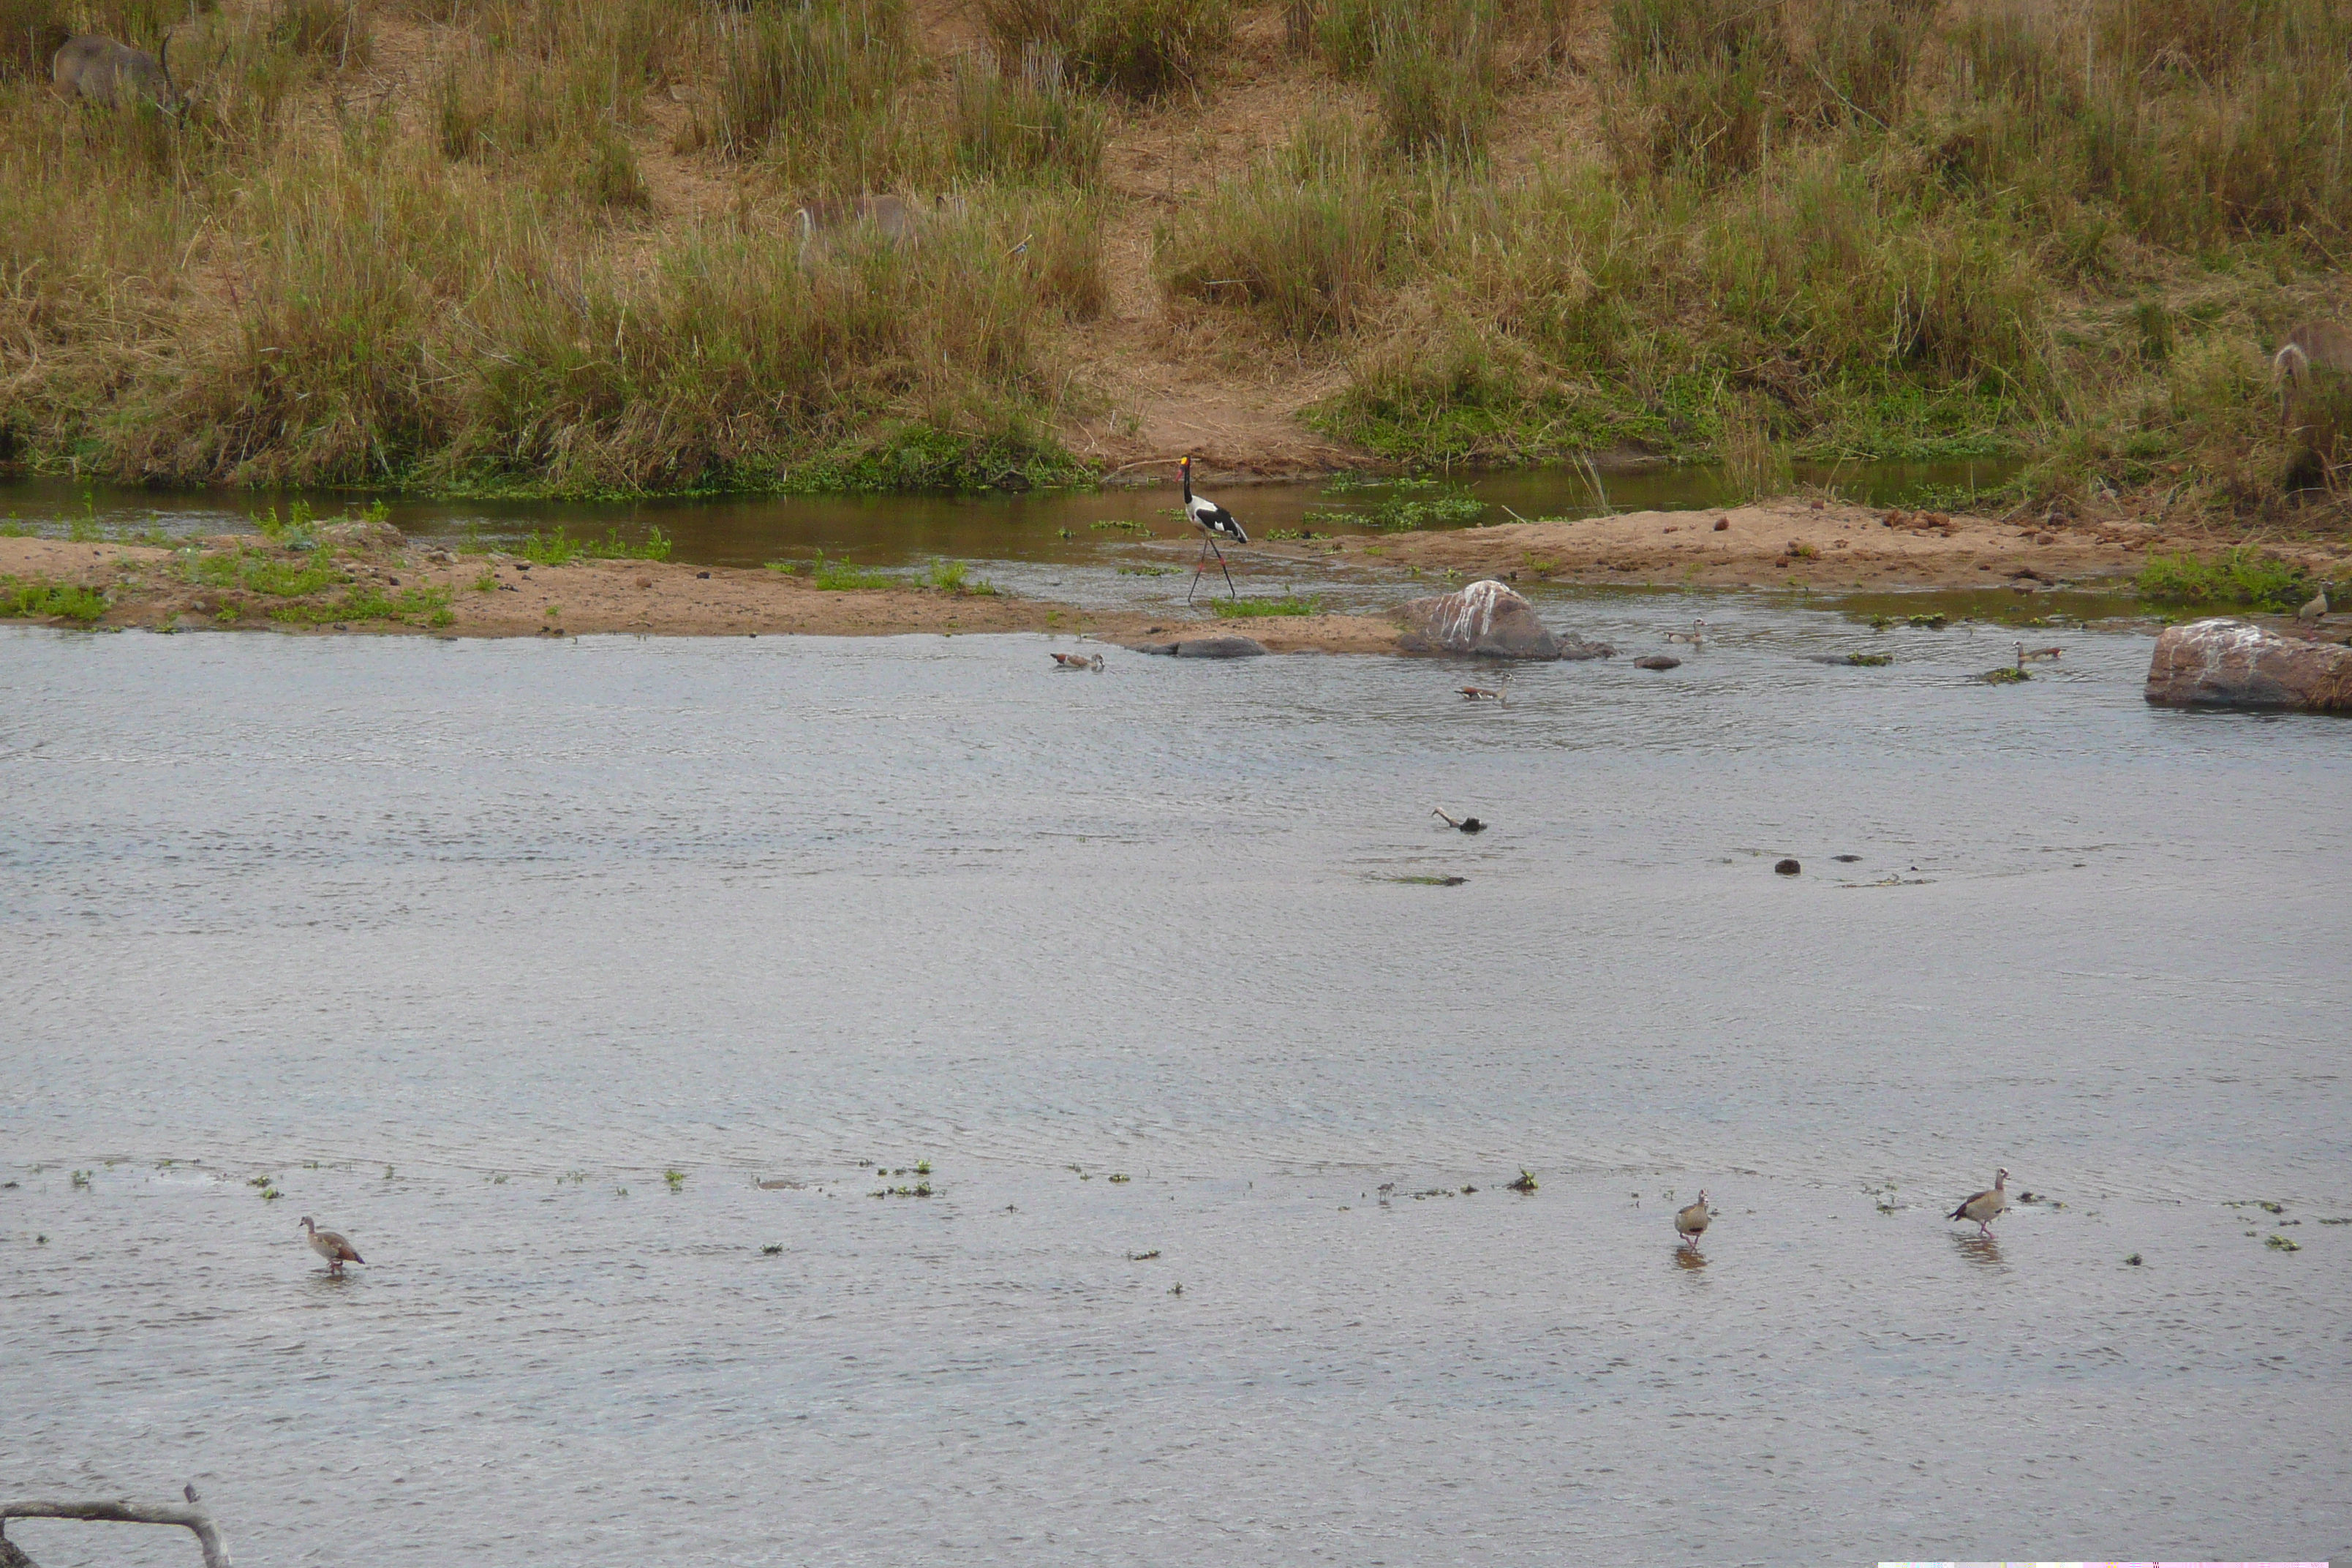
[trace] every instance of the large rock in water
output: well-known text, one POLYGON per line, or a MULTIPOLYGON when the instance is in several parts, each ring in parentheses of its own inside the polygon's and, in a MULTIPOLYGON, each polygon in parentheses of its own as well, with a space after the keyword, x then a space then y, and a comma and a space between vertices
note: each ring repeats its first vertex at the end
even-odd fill
POLYGON ((2244 621, 2219 617, 2166 629, 2157 642, 2144 695, 2148 703, 2173 706, 2213 706, 2352 712, 2352 647, 2278 636, 2244 621))
POLYGON ((1475 581, 1455 593, 1410 601, 1397 613, 1405 628, 1398 645, 1403 652, 1442 653, 1531 659, 1580 658, 1612 656, 1613 648, 1573 637, 1562 638, 1545 628, 1529 602, 1499 580, 1475 581))

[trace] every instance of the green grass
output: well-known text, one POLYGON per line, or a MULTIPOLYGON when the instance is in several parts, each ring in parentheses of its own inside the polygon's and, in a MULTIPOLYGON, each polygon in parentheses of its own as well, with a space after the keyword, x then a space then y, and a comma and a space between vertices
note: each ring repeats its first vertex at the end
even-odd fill
POLYGON ((522 545, 522 555, 535 564, 562 565, 583 559, 667 560, 674 542, 656 524, 643 541, 624 541, 616 529, 611 529, 602 542, 592 538, 572 539, 563 525, 558 525, 549 536, 533 530, 522 545))
POLYGON ((821 552, 811 571, 811 582, 820 591, 834 592, 880 591, 898 585, 898 580, 885 572, 859 567, 845 560, 826 558, 821 552))
POLYGON ((448 626, 454 619, 450 590, 441 587, 409 586, 393 595, 372 584, 352 584, 339 599, 278 605, 270 611, 271 619, 289 625, 316 625, 392 620, 436 626, 448 626))
POLYGON ((37 579, 21 580, 13 576, 0 576, 0 618, 62 618, 90 625, 103 616, 109 605, 103 594, 95 589, 37 579))
POLYGON ((2289 614, 2309 599, 2315 589, 2302 566, 2266 556, 2250 547, 2241 545, 2209 562, 2185 554, 2168 556, 2151 552, 2135 584, 2143 601, 2161 607, 2196 611, 2238 608, 2289 614))
POLYGON ((1294 592, 1277 599, 1260 598, 1220 601, 1213 603, 1213 613, 1220 618, 1237 619, 1318 616, 1323 612, 1321 596, 1301 596, 1294 592))
POLYGON ((924 579, 929 587, 958 596, 996 596, 999 591, 990 583, 970 577, 968 563, 942 559, 932 562, 924 579))
POLYGON ((310 596, 350 582, 348 574, 331 561, 315 555, 290 560, 267 552, 236 546, 227 550, 201 553, 186 561, 183 573, 189 582, 215 588, 236 589, 271 597, 289 598, 310 596))

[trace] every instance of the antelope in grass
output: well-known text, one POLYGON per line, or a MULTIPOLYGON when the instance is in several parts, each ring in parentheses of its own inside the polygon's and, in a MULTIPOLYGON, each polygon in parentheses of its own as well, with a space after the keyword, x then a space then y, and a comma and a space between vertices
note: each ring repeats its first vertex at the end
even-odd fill
POLYGON ((967 207, 963 197, 940 194, 928 203, 894 194, 815 199, 797 209, 793 215, 803 258, 825 252, 845 236, 865 229, 890 245, 916 245, 926 227, 962 215, 967 207))
POLYGON ((110 107, 144 98, 167 112, 176 112, 187 102, 172 78, 168 65, 169 34, 165 33, 159 54, 134 48, 100 35, 79 35, 68 37, 52 58, 53 86, 60 94, 110 107))
POLYGON ((2327 372, 2339 378, 2352 374, 2352 331, 2334 321, 2310 321, 2292 328, 2273 360, 2273 373, 2278 384, 2282 432, 2292 426, 2294 406, 2311 395, 2314 370, 2327 372))

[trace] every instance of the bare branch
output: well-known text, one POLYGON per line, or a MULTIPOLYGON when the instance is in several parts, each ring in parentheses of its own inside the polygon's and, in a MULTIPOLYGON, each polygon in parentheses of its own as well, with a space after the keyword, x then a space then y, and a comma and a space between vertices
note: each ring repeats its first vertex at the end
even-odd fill
POLYGON ((207 1509, 187 1503, 140 1504, 125 1500, 92 1501, 61 1501, 35 1500, 0 1503, 0 1521, 16 1517, 142 1523, 188 1528, 196 1537, 204 1552, 205 1568, 231 1568, 231 1557, 207 1509))

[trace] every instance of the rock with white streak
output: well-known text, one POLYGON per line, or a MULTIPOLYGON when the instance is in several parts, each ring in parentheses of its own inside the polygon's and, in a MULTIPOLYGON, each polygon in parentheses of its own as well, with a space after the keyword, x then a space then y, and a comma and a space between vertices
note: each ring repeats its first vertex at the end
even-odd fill
POLYGON ((2158 639, 2144 693, 2148 703, 2168 706, 2210 706, 2352 713, 2352 647, 2279 636, 2248 622, 2219 617, 2168 628, 2158 639))
POLYGON ((1398 645, 1402 651, 1531 659, 1582 658, 1610 656, 1614 651, 1602 645, 1558 636, 1544 626, 1529 601, 1500 581, 1489 579, 1471 583, 1458 592, 1411 601, 1397 613, 1405 628, 1398 645))

